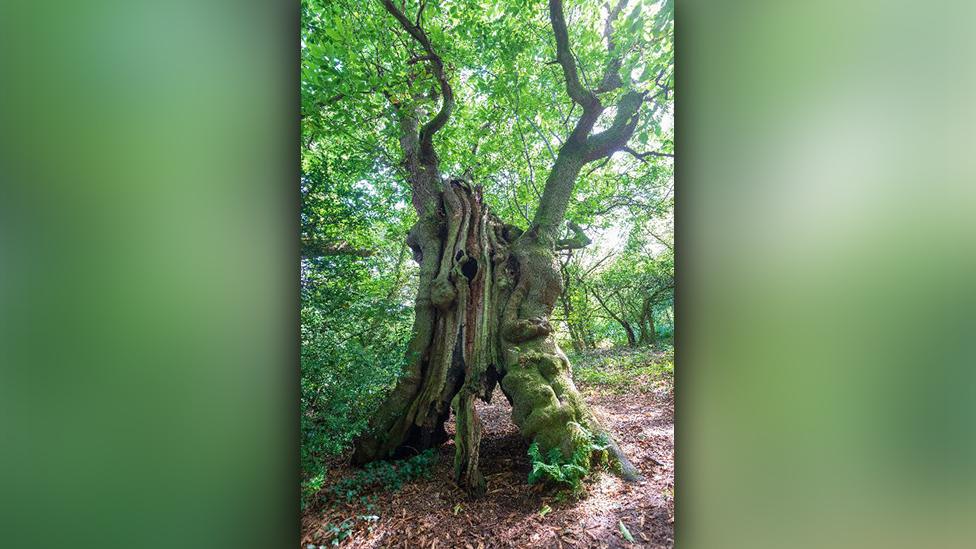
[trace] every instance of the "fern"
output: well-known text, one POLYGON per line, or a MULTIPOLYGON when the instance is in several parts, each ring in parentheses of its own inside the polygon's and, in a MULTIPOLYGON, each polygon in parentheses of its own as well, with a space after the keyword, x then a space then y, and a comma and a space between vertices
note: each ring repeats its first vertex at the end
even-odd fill
POLYGON ((531 444, 528 451, 532 467, 528 477, 528 483, 533 484, 541 481, 572 488, 574 491, 580 489, 582 480, 591 470, 594 465, 598 467, 607 465, 609 442, 603 435, 594 435, 579 425, 580 439, 573 454, 567 461, 557 447, 553 448, 543 455, 536 441, 531 444))

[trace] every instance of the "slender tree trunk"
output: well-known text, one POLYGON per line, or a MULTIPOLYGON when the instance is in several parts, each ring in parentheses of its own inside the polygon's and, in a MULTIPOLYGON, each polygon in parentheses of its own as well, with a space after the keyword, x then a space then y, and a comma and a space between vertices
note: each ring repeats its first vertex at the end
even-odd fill
POLYGON ((560 298, 567 328, 573 348, 576 353, 581 353, 585 351, 585 343, 579 333, 579 330, 570 319, 570 315, 572 314, 572 308, 569 302, 569 298, 564 291, 560 298))
POLYGON ((566 263, 560 262, 560 271, 563 288, 560 294, 560 299, 566 324, 574 351, 579 354, 586 350, 586 343, 581 334, 581 329, 571 319, 573 311, 574 310, 571 301, 570 290, 571 278, 568 273, 566 267, 566 263))
POLYGON ((632 348, 637 348, 638 344, 637 338, 634 330, 630 323, 625 320, 622 323, 627 338, 627 342, 628 346, 632 348))
POLYGON ((637 337, 631 324, 622 315, 624 314, 618 315, 612 310, 601 295, 595 290, 592 291, 593 295, 601 306, 624 330, 627 340, 627 345, 632 348, 637 347, 637 337))
POLYGON ((657 340, 656 328, 654 320, 653 306, 648 310, 648 322, 649 344, 653 345, 656 344, 657 340))
POLYGON ((653 345, 656 340, 656 334, 653 316, 653 305, 649 297, 644 297, 642 304, 641 312, 639 345, 653 345))
POLYGON ((590 309, 589 292, 584 285, 583 290, 584 296, 583 303, 586 304, 586 310, 585 319, 583 323, 584 325, 582 336, 586 346, 589 349, 596 349, 596 342, 592 331, 593 321, 592 313, 590 309))

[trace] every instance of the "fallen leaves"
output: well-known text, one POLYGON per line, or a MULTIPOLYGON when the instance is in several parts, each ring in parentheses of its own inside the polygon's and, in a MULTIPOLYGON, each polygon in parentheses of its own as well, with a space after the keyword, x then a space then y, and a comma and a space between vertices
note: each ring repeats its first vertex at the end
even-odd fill
POLYGON ((600 474, 588 480, 587 494, 582 500, 555 502, 553 494, 524 483, 529 469, 527 445, 511 422, 509 404, 500 395, 478 411, 484 422, 481 464, 489 489, 485 497, 472 500, 452 482, 453 446, 449 441, 440 451, 440 459, 430 478, 411 482, 396 493, 375 492, 374 510, 367 512, 358 503, 327 511, 309 512, 302 518, 302 543, 332 547, 331 539, 321 527, 352 516, 377 515, 380 519, 359 525, 339 544, 338 549, 394 548, 413 549, 481 549, 539 547, 573 549, 604 547, 637 547, 659 548, 673 546, 673 494, 673 458, 673 435, 671 403, 656 401, 654 395, 617 395, 595 394, 586 398, 602 410, 607 427, 619 435, 636 466, 645 472, 654 471, 642 485, 626 485, 610 474, 600 474), (645 408, 643 415, 632 412, 636 404, 645 408))

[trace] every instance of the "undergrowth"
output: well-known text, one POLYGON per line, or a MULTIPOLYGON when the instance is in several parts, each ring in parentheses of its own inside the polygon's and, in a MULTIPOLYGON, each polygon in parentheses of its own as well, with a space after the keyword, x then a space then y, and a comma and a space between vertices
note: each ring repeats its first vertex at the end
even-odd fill
POLYGON ((430 478, 433 466, 437 460, 437 455, 431 448, 413 457, 395 462, 377 461, 366 464, 364 468, 353 475, 342 479, 323 491, 324 475, 319 475, 303 485, 303 508, 322 500, 352 502, 358 498, 365 503, 364 492, 379 489, 390 491, 397 491, 407 482, 423 477, 430 478))
POLYGON ((408 459, 393 462, 383 461, 375 461, 368 464, 353 476, 340 480, 326 491, 331 497, 351 501, 360 496, 363 491, 379 488, 389 491, 398 491, 407 482, 421 478, 430 478, 432 467, 437 462, 437 455, 433 449, 429 449, 408 459))
POLYGON ((552 448, 544 456, 536 442, 531 443, 528 452, 532 468, 527 479, 530 484, 545 483, 576 495, 582 492, 582 481, 594 467, 605 467, 609 462, 609 442, 604 437, 593 434, 578 425, 580 433, 576 451, 567 459, 558 448, 552 448))
POLYGON ((377 461, 368 464, 354 475, 340 480, 324 490, 320 490, 324 479, 317 477, 318 490, 308 493, 303 490, 312 490, 312 483, 306 483, 303 487, 302 505, 303 509, 315 503, 326 502, 333 504, 357 502, 363 506, 365 514, 349 517, 337 523, 324 524, 323 530, 332 546, 337 546, 350 537, 357 524, 365 522, 368 530, 372 530, 373 524, 380 518, 375 513, 375 495, 364 493, 378 489, 392 492, 401 489, 405 483, 420 478, 430 478, 437 456, 433 449, 429 449, 413 457, 395 462, 377 461))
POLYGON ((649 392, 663 390, 672 391, 674 368, 674 353, 673 346, 663 350, 647 347, 634 349, 614 349, 610 351, 593 351, 569 357, 573 365, 574 379, 584 385, 597 386, 602 390, 620 394, 636 391, 649 392))

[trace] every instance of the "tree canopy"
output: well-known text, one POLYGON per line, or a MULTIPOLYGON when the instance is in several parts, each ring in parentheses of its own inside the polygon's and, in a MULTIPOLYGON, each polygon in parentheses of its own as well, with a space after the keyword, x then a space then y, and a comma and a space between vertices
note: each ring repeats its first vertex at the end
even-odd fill
MULTIPOLYGON (((443 73, 450 84, 454 102, 449 121, 435 136, 442 170, 456 177, 466 173, 485 188, 486 200, 501 217, 527 226, 538 208, 547 172, 583 110, 568 94, 545 1, 480 2, 474 0, 402 3, 402 12, 422 27, 433 49, 443 61, 443 73)), ((304 0, 302 4, 302 170, 308 180, 329 179, 329 185, 360 189, 388 202, 389 213, 406 214, 409 193, 404 183, 399 125, 394 104, 414 103, 431 118, 438 107, 439 85, 424 56, 429 55, 385 9, 381 2, 304 0)), ((615 221, 605 214, 627 207, 641 215, 667 208, 673 153, 672 110, 674 89, 672 2, 658 3, 635 1, 611 5, 597 2, 570 2, 564 7, 567 31, 580 82, 599 90, 610 51, 623 52, 619 87, 599 96, 606 105, 613 105, 629 92, 648 94, 640 108, 646 110, 625 151, 586 169, 578 182, 567 212, 568 218, 585 226, 615 221), (612 34, 606 35, 608 16, 613 14, 612 34)), ((610 127, 617 110, 611 107, 602 113, 596 129, 610 127)), ((335 215, 319 208, 313 215, 335 215)), ((331 230, 342 231, 346 228, 332 223, 331 230)), ((345 237, 321 236, 343 242, 345 237)))

